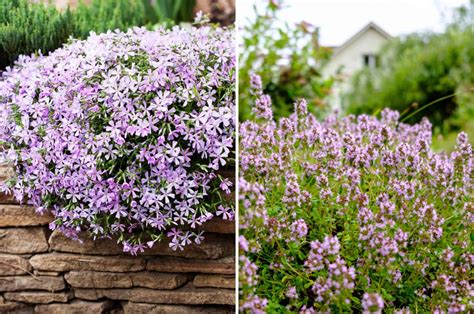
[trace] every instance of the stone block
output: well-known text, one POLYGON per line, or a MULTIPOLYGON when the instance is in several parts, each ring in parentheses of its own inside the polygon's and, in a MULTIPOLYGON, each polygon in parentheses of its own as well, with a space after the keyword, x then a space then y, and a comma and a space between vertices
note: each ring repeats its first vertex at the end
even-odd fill
POLYGON ((234 289, 235 287, 235 276, 215 275, 209 275, 199 274, 194 277, 193 284, 196 287, 204 287, 223 288, 234 289))
POLYGON ((46 304, 56 302, 67 303, 72 297, 72 292, 49 293, 51 292, 38 292, 6 292, 3 297, 7 300, 35 304, 46 304))
POLYGON ((31 227, 27 228, 4 228, 0 229, 0 253, 24 254, 31 253, 40 253, 48 251, 49 246, 46 239, 45 230, 40 227, 31 227))
POLYGON ((227 305, 235 305, 235 294, 233 289, 219 289, 207 288, 197 289, 188 284, 184 287, 176 290, 155 290, 142 288, 122 289, 75 289, 75 297, 80 299, 89 300, 98 300, 103 298, 107 298, 113 300, 125 300, 142 303, 171 304, 200 305, 204 304, 227 305))
POLYGON ((224 234, 235 234, 235 221, 225 220, 224 220, 220 218, 213 218, 213 219, 205 223, 198 227, 198 229, 203 230, 207 232, 217 233, 224 234))
POLYGON ((14 171, 13 166, 3 163, 1 163, 0 166, 0 181, 4 181, 8 179, 14 175, 14 171))
POLYGON ((198 273, 221 274, 235 274, 235 260, 233 256, 229 256, 221 259, 215 260, 194 259, 174 258, 162 257, 148 260, 147 265, 147 270, 163 272, 171 272, 198 273))
POLYGON ((13 302, 3 302, 5 303, 0 303, 0 313, 6 313, 23 314, 27 314, 34 313, 34 309, 31 305, 23 303, 13 302))
POLYGON ((72 271, 64 276, 66 280, 72 287, 91 288, 123 288, 142 287, 154 289, 175 289, 180 287, 186 283, 188 279, 188 276, 183 274, 174 274, 151 272, 118 273, 106 272, 76 271, 72 271))
POLYGON ((34 276, 29 275, 25 276, 18 276, 0 277, 0 292, 9 291, 37 290, 44 290, 52 292, 63 290, 65 287, 65 283, 63 277, 41 276, 34 276))
POLYGON ((35 210, 32 206, 20 205, 4 205, 0 205, 0 227, 10 227, 33 226, 47 225, 55 218, 50 214, 45 214, 41 215, 35 212, 35 210))
POLYGON ((60 274, 59 272, 45 271, 34 270, 33 273, 34 275, 39 276, 59 276, 60 274))
POLYGON ((114 272, 130 272, 144 270, 147 262, 143 259, 135 257, 121 256, 98 256, 58 253, 49 253, 47 254, 39 254, 34 256, 30 259, 30 263, 34 269, 43 271, 64 272, 74 270, 88 270, 114 272))
POLYGON ((108 300, 93 302, 78 300, 74 300, 69 303, 55 303, 40 305, 35 306, 35 313, 61 314, 84 314, 88 313, 93 314, 105 313, 112 305, 112 301, 108 300))
POLYGON ((4 254, 0 254, 0 276, 17 275, 21 275, 26 274, 32 270, 31 266, 26 258, 16 255, 4 254))
POLYGON ((197 313, 205 314, 222 314, 235 313, 230 306, 201 306, 179 305, 162 305, 146 303, 123 302, 122 306, 123 308, 124 314, 166 314, 170 313, 177 314, 199 314, 197 313))
POLYGON ((7 194, 3 192, 0 192, 0 204, 13 204, 17 203, 13 195, 11 194, 7 194))

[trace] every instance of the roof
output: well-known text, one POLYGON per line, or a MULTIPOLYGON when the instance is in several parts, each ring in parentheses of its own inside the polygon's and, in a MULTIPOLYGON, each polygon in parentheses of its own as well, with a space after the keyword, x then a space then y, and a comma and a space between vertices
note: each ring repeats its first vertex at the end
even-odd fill
POLYGON ((365 33, 371 29, 373 29, 374 30, 387 39, 391 39, 393 37, 389 34, 379 26, 373 22, 370 22, 363 28, 356 33, 340 46, 334 49, 334 51, 333 56, 337 55, 347 47, 349 46, 359 38, 365 33))

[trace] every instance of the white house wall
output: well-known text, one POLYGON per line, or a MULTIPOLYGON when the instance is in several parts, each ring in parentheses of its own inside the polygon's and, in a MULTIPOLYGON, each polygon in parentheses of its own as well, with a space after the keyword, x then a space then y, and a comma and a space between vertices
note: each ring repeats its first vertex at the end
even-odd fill
POLYGON ((350 77, 356 72, 364 67, 363 56, 367 54, 378 54, 382 45, 387 42, 387 38, 372 28, 370 28, 332 57, 330 61, 323 70, 323 74, 327 77, 337 74, 338 69, 342 69, 339 76, 343 81, 334 85, 332 97, 330 99, 330 103, 333 109, 341 110, 341 101, 340 97, 343 92, 347 91, 350 85, 350 77))

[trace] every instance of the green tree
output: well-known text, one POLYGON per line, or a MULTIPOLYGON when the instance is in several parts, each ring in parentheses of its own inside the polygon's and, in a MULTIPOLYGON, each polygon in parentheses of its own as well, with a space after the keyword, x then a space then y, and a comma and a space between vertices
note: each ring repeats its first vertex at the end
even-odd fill
POLYGON ((416 33, 390 41, 382 50, 380 57, 380 67, 373 69, 363 69, 354 76, 351 89, 343 98, 343 105, 347 113, 359 114, 363 113, 374 114, 379 112, 381 108, 387 107, 398 110, 402 113, 401 119, 411 123, 417 122, 424 116, 428 117, 435 128, 435 133, 445 135, 452 131, 466 128, 466 124, 474 115, 473 101, 474 83, 474 33, 472 21, 472 16, 467 8, 459 8, 454 23, 450 24, 443 33, 416 33))
POLYGON ((273 102, 274 118, 289 115, 293 109, 293 103, 300 98, 306 99, 309 109, 318 116, 322 116, 328 107, 323 101, 329 92, 333 81, 332 79, 322 79, 321 68, 324 63, 328 61, 331 53, 329 49, 319 45, 318 36, 318 29, 307 23, 303 22, 295 25, 284 22, 277 17, 283 3, 277 1, 269 1, 263 12, 259 12, 255 6, 256 18, 243 27, 243 40, 241 49, 239 65, 239 117, 241 121, 249 119, 252 105, 252 98, 250 92, 250 74, 254 73, 260 75, 265 93, 271 96, 273 102))

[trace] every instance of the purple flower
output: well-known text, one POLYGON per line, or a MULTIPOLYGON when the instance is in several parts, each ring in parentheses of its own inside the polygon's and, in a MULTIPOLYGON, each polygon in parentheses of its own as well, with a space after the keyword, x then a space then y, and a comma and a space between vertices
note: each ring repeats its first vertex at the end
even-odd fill
POLYGON ((472 307, 472 265, 474 261, 469 224, 473 222, 474 186, 474 157, 471 144, 465 133, 459 134, 455 150, 451 154, 433 152, 430 147, 432 134, 430 122, 425 118, 419 124, 409 125, 399 122, 399 113, 385 109, 379 118, 367 115, 340 117, 333 115, 320 122, 309 112, 304 101, 297 101, 293 115, 273 121, 271 110, 271 100, 263 94, 257 77, 251 77, 255 105, 253 109, 256 119, 240 124, 239 177, 239 208, 241 279, 241 310, 252 312, 257 297, 267 297, 269 309, 303 313, 360 312, 374 313, 404 311, 417 307, 422 312, 455 313, 468 312, 472 307), (298 295, 296 301, 288 285, 296 288, 298 295), (404 290, 415 292, 407 300, 404 290))
POLYGON ((87 40, 74 42, 45 56, 22 57, 12 69, 4 73, 0 81, 0 140, 8 150, 0 153, 0 159, 15 165, 16 174, 2 190, 12 192, 18 200, 29 199, 40 212, 51 211, 56 218, 49 228, 58 229, 74 239, 80 231, 87 231, 97 237, 117 237, 129 254, 138 254, 167 234, 172 250, 182 249, 193 242, 201 243, 203 234, 193 229, 182 233, 181 228, 193 228, 217 215, 230 220, 235 216, 232 201, 221 201, 221 190, 230 194, 230 182, 214 174, 234 159, 235 55, 233 31, 201 24, 200 28, 160 28, 152 32, 142 28, 134 28, 124 32, 108 32, 100 35, 92 34, 87 40))
POLYGON ((230 187, 232 187, 233 183, 227 178, 226 178, 220 183, 220 187, 226 194, 230 194, 231 192, 230 187))
POLYGON ((362 308, 364 313, 382 313, 382 310, 384 306, 384 302, 381 296, 376 293, 364 293, 362 300, 362 308))
POLYGON ((286 293, 286 296, 291 299, 297 299, 298 297, 297 291, 295 287, 294 286, 290 286, 292 287, 289 287, 286 293))
POLYGON ((240 235, 242 236, 239 236, 239 245, 241 249, 245 252, 248 252, 249 250, 249 244, 247 240, 246 240, 244 236, 240 235))
POLYGON ((225 207, 219 204, 218 209, 216 213, 216 216, 223 216, 221 217, 225 220, 233 220, 234 216, 234 214, 232 210, 228 207, 225 207))

